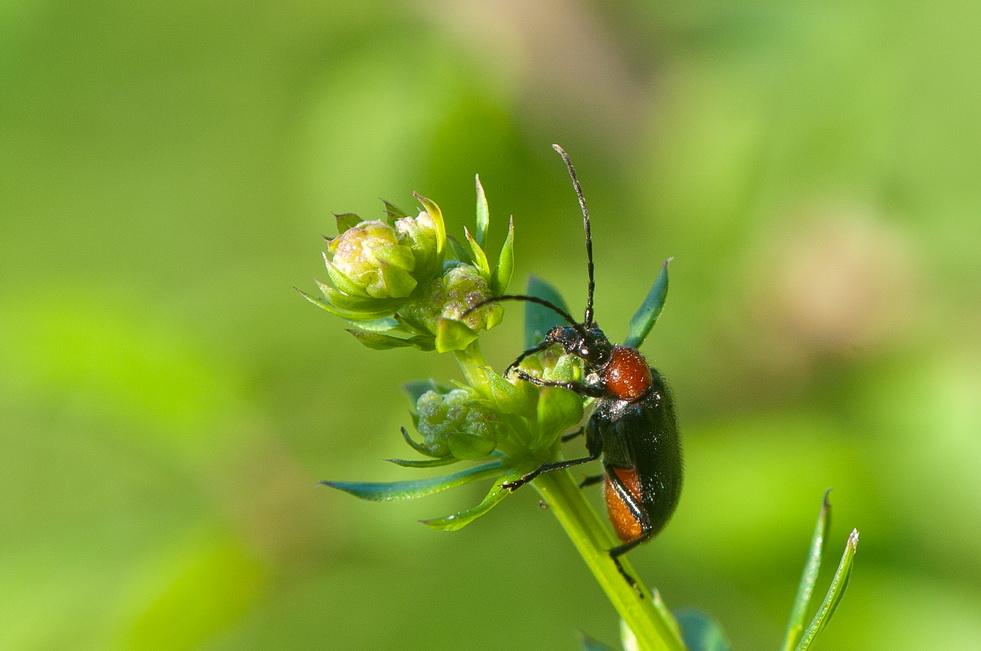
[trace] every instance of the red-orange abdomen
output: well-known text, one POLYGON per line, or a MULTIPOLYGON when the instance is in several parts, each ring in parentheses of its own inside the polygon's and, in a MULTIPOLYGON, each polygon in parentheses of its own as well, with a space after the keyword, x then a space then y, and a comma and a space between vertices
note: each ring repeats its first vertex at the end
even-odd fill
MULTIPOLYGON (((628 542, 637 538, 643 533, 641 525, 632 515, 628 506, 617 493, 608 476, 604 485, 608 514, 614 529, 619 539, 624 542, 628 542)), ((640 502, 640 482, 636 470, 631 468, 613 468, 616 475, 624 484, 632 495, 640 502)))

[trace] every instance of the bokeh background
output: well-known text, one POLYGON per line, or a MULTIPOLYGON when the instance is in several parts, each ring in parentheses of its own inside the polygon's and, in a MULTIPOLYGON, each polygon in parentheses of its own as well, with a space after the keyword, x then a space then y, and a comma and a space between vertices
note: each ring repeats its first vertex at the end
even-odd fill
MULTIPOLYGON (((688 475, 680 510, 660 538, 631 557, 672 608, 695 607, 715 615, 739 649, 777 648, 822 494, 830 486, 835 510, 828 565, 833 566, 853 526, 862 536, 851 586, 820 647, 828 649, 975 649, 981 647, 981 218, 981 5, 971 3, 754 1, 681 3, 481 0, 317 2, 14 2, 0 12, 0 649, 573 649, 578 629, 613 644, 616 616, 534 491, 521 491, 471 527, 450 535, 431 532, 416 521, 470 506, 486 487, 476 485, 409 504, 370 504, 314 485, 319 479, 394 480, 413 475, 381 460, 406 453, 397 428, 410 420, 399 383, 416 378, 458 379, 452 360, 433 354, 367 351, 293 290, 323 278, 320 235, 334 233, 332 211, 380 216, 381 196, 409 209, 414 189, 439 202, 455 235, 474 219, 474 173, 488 190, 495 248, 510 214, 517 220, 515 290, 532 271, 553 281, 578 311, 586 293, 581 228, 567 173, 549 145, 560 142, 575 160, 594 215, 598 316, 610 336, 619 338, 665 257, 674 256, 669 304, 644 349, 673 384, 685 435, 688 475)), ((486 354, 501 368, 520 350, 520 307, 485 339, 486 354)))

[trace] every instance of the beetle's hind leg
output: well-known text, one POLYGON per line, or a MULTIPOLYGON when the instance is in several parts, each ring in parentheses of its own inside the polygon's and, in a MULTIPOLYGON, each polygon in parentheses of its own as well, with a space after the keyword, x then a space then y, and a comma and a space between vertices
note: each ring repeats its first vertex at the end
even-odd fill
POLYGON ((588 456, 583 458, 553 462, 544 464, 527 474, 514 481, 503 483, 501 486, 512 492, 534 479, 541 474, 558 470, 564 469, 597 460, 600 457, 601 449, 597 449, 588 456))
POLYGON ((573 432, 566 434, 561 437, 561 441, 564 443, 575 438, 582 435, 585 431, 586 427, 580 427, 579 429, 573 432))

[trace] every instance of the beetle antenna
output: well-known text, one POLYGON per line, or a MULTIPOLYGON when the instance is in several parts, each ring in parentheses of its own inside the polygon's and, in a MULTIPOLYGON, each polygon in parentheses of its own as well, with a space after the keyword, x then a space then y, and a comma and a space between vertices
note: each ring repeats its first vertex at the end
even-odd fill
POLYGON ((587 257, 588 287, 587 298, 583 327, 587 332, 593 328, 593 299, 595 283, 594 278, 594 268, 589 214, 584 196, 574 168, 568 155, 561 146, 553 143, 553 149, 559 153, 566 165, 574 187, 581 209, 583 216, 587 257))
POLYGON ((569 313, 548 301, 534 296, 524 295, 504 295, 483 300, 466 310, 461 317, 465 317, 479 308, 489 304, 510 300, 516 300, 530 302, 541 305, 550 309, 563 318, 574 328, 584 336, 587 331, 569 313))

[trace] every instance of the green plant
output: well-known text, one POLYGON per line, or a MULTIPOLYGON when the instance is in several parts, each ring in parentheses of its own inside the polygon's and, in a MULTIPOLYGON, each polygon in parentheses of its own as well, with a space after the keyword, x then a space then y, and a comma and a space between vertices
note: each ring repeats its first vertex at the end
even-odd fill
MULTIPOLYGON (((415 218, 388 203, 384 220, 363 221, 354 214, 337 215, 338 236, 329 240, 325 259, 330 283, 319 283, 323 298, 300 292, 310 301, 349 322, 351 334, 372 350, 406 347, 454 354, 467 383, 409 382, 405 389, 416 406, 412 418, 417 437, 401 428, 406 443, 425 458, 391 460, 406 468, 428 468, 464 464, 464 469, 435 477, 387 483, 324 481, 326 485, 367 500, 386 501, 414 499, 468 483, 493 479, 485 499, 471 508, 424 522, 435 530, 456 530, 485 514, 511 493, 504 485, 559 457, 562 435, 582 421, 589 401, 564 387, 542 387, 494 372, 486 363, 479 346, 479 334, 501 322, 504 307, 489 300, 503 295, 513 272, 513 221, 493 267, 485 249, 490 220, 486 196, 477 178, 477 223, 473 233, 465 229, 463 243, 448 237, 440 210, 434 201, 415 195, 424 208, 415 218)), ((690 611, 672 615, 656 591, 648 590, 624 556, 620 559, 623 574, 607 552, 615 542, 567 469, 538 476, 532 483, 555 515, 621 617, 624 647, 643 649, 729 649, 722 630, 706 615, 690 611)), ((808 628, 803 628, 827 535, 830 506, 824 500, 783 649, 806 649, 829 620, 847 584, 858 534, 853 532, 827 598, 808 628)), ((566 382, 583 380, 582 360, 551 347, 523 359, 522 370, 544 380, 566 382)), ((639 347, 660 313, 669 287, 666 262, 630 325, 629 346, 639 347)), ((525 345, 533 348, 553 326, 564 321, 552 310, 528 301, 525 312, 525 345)), ((542 280, 532 276, 527 292, 569 312, 557 290, 542 280)), ((583 640, 584 648, 603 648, 592 640, 583 640)))

